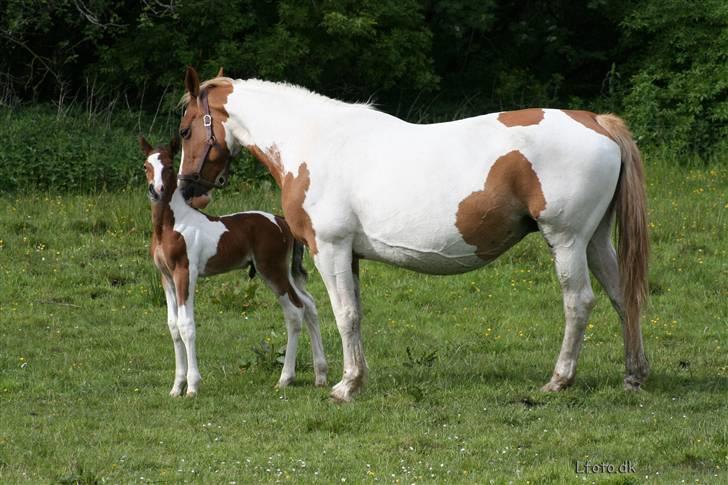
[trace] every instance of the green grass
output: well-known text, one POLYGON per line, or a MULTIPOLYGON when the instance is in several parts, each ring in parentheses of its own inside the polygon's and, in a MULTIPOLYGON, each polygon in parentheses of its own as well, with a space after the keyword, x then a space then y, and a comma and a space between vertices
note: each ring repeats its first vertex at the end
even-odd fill
MULTIPOLYGON (((546 245, 534 234, 484 270, 456 277, 430 277, 369 262, 362 263, 364 312, 363 334, 370 371, 369 385, 352 405, 334 405, 327 401, 328 389, 314 388, 307 337, 300 343, 298 383, 282 392, 274 388, 280 368, 255 352, 266 341, 275 350, 286 342, 282 315, 272 295, 242 272, 201 281, 197 292, 198 350, 203 381, 198 398, 169 398, 175 365, 160 288, 147 252, 151 224, 143 188, 93 195, 15 194, 0 197, 0 481, 73 483, 150 481, 165 482, 245 483, 286 481, 422 483, 452 481, 538 483, 586 482, 625 483, 659 482, 726 483, 728 463, 728 241, 728 167, 718 162, 711 168, 673 168, 656 157, 648 160, 652 242, 651 303, 644 320, 645 343, 653 371, 644 393, 622 392, 623 351, 617 319, 601 289, 590 323, 575 386, 559 394, 542 394, 538 390, 549 378, 562 339, 563 321, 560 293, 546 245), (575 461, 620 464, 627 459, 635 466, 636 474, 576 475, 575 461)), ((341 376, 341 345, 322 283, 309 261, 311 290, 317 300, 332 383, 341 376)), ((240 184, 217 195, 210 209, 219 214, 248 208, 276 210, 277 200, 270 186, 257 189, 240 184)))

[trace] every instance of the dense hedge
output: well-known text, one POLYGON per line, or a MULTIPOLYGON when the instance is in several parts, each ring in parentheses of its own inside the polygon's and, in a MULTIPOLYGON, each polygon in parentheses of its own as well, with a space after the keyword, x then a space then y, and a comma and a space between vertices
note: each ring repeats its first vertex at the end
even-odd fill
MULTIPOLYGON (((20 107, 0 112, 0 140, 4 141, 0 153, 0 165, 3 171, 3 182, 0 186, 0 193, 32 189, 48 190, 56 192, 88 192, 137 187, 141 189, 144 185, 143 157, 138 142, 138 134, 142 131, 155 144, 168 143, 171 126, 176 126, 178 119, 175 113, 167 113, 162 121, 144 114, 122 111, 91 114, 75 108, 60 113, 50 105, 35 105, 30 107, 20 107)), ((237 181, 247 182, 265 180, 268 176, 264 169, 246 153, 233 163, 233 173, 237 181)))
POLYGON ((154 113, 161 98, 163 109, 173 106, 181 91, 184 66, 193 64, 211 76, 221 64, 234 77, 257 77, 295 82, 329 95, 351 101, 374 97, 385 111, 410 119, 442 119, 532 105, 583 108, 624 113, 644 144, 672 144, 678 149, 705 153, 724 149, 728 133, 728 2, 721 0, 592 0, 583 3, 564 0, 325 0, 306 2, 295 0, 198 0, 141 2, 129 0, 56 0, 52 2, 6 0, 0 4, 0 106, 23 101, 51 101, 63 105, 72 100, 141 106, 154 113))

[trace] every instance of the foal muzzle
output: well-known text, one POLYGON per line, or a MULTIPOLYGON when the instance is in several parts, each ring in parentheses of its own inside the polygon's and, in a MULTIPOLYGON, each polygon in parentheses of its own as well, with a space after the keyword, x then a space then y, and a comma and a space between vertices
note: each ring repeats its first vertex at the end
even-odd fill
POLYGON ((161 195, 155 190, 154 185, 155 184, 149 184, 147 194, 151 202, 159 202, 161 199, 161 195))

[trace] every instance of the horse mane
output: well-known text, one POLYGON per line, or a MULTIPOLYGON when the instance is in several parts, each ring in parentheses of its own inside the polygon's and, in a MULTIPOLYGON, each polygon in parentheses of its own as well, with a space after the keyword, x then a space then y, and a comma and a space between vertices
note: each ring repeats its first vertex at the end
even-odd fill
MULTIPOLYGON (((200 91, 204 90, 202 89, 212 88, 225 85, 231 85, 235 82, 232 78, 226 77, 216 77, 205 81, 200 84, 200 91)), ((179 107, 183 107, 187 106, 191 99, 191 96, 189 92, 185 92, 181 98, 178 104, 179 107)))
MULTIPOLYGON (((242 80, 244 87, 271 94, 283 94, 292 95, 300 99, 311 99, 328 104, 338 106, 361 107, 367 109, 375 109, 371 99, 366 102, 350 103, 342 101, 311 91, 306 88, 293 84, 285 82, 274 82, 251 78, 252 79, 242 80)), ((205 81, 200 84, 200 90, 233 84, 237 81, 227 77, 216 77, 205 81)), ((180 108, 188 105, 191 99, 189 92, 186 92, 182 97, 179 103, 180 108)))

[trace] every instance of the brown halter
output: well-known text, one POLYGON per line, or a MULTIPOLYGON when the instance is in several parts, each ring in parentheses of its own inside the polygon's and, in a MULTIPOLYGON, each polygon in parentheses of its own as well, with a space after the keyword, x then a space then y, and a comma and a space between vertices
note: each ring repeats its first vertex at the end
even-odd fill
POLYGON ((230 159, 226 160, 223 172, 218 176, 216 181, 206 180, 200 176, 208 159, 209 152, 213 146, 218 144, 213 132, 212 121, 209 105, 207 88, 200 93, 199 98, 203 113, 203 125, 206 129, 206 135, 207 137, 206 144, 199 168, 194 172, 188 175, 178 174, 178 180, 194 183, 204 187, 207 189, 214 188, 222 188, 228 184, 229 176, 230 159))

